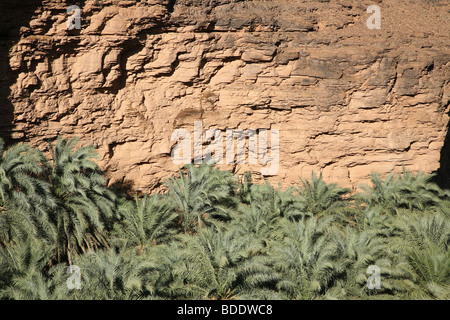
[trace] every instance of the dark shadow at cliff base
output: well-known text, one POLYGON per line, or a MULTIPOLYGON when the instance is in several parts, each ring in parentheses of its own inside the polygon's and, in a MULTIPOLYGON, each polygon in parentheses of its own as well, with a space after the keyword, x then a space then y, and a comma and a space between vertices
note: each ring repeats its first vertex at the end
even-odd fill
POLYGON ((12 83, 7 75, 9 67, 8 64, 8 47, 5 43, 0 40, 0 138, 3 138, 7 144, 11 144, 11 133, 13 126, 13 121, 14 109, 12 104, 8 98, 10 93, 9 88, 12 83))
POLYGON ((134 184, 132 181, 128 180, 121 181, 123 182, 117 181, 115 182, 109 186, 111 190, 113 190, 116 194, 121 195, 128 199, 129 200, 133 199, 135 195, 139 195, 134 189, 134 184))
POLYGON ((444 143, 442 150, 441 148, 440 161, 440 167, 435 173, 436 175, 433 182, 437 183, 441 188, 446 189, 450 189, 450 121, 447 127, 447 134, 444 143))
POLYGON ((0 137, 4 139, 7 144, 11 144, 15 142, 12 136, 12 132, 14 125, 14 107, 11 101, 10 92, 10 87, 17 81, 18 72, 11 70, 9 62, 10 62, 9 50, 20 40, 21 27, 27 27, 32 17, 41 4, 42 0, 0 0, 0 12, 1 16, 0 21, 0 137))

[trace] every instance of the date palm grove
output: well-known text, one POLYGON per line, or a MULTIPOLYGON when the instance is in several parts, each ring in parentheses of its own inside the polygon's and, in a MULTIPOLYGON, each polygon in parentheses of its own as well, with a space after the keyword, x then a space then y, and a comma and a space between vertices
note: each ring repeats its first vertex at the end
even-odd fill
POLYGON ((23 143, 6 148, 0 139, 0 299, 288 299, 293 300, 328 299, 450 299, 450 192, 440 188, 431 181, 432 176, 407 172, 382 178, 373 172, 370 183, 355 194, 348 189, 324 181, 321 176, 313 174, 310 179, 299 179, 298 186, 283 190, 267 184, 253 184, 250 172, 241 177, 206 164, 184 166, 176 176, 165 181, 166 191, 158 194, 131 197, 106 186, 104 175, 95 162, 96 152, 93 146, 79 147, 76 139, 67 140, 59 138, 50 148, 49 156, 23 143), (370 266, 376 266, 380 272, 378 288, 371 285, 373 275, 370 266), (78 276, 79 287, 68 285, 78 276), (77 266, 80 274, 75 274, 70 266, 77 266))

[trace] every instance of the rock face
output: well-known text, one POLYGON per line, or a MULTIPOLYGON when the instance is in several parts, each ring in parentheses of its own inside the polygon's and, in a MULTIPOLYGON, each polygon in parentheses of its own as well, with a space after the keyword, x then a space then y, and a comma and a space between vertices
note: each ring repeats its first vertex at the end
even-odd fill
MULTIPOLYGON (((300 177, 309 177, 312 171, 321 172, 326 180, 355 188, 367 180, 372 169, 383 174, 401 170, 402 165, 413 171, 433 172, 439 168, 447 130, 450 93, 450 3, 445 0, 385 0, 381 1, 325 0, 211 0, 73 1, 2 1, 5 20, 1 23, 0 71, 2 102, 0 117, 0 134, 12 141, 26 141, 46 150, 46 142, 59 136, 79 136, 84 143, 95 143, 100 153, 99 165, 107 172, 110 184, 132 183, 137 190, 149 191, 158 189, 162 181, 178 169, 170 154, 177 142, 172 135, 178 129, 188 130, 194 138, 194 122, 201 122, 203 130, 214 128, 226 135, 226 130, 279 130, 279 170, 268 178, 271 183, 281 182, 286 186, 297 183, 300 177), (81 8, 81 29, 68 30, 66 9, 73 3, 81 8), (372 15, 365 10, 374 3, 381 9, 381 29, 369 29, 365 21, 372 15)), ((218 166, 240 174, 249 169, 259 176, 261 163, 235 162, 218 166)))

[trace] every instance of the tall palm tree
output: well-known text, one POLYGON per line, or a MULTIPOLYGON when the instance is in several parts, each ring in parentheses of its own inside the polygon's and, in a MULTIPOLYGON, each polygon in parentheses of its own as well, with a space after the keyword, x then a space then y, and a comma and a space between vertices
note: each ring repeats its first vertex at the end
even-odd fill
POLYGON ((114 228, 113 236, 121 241, 125 241, 129 245, 136 247, 139 253, 142 253, 147 247, 166 242, 176 233, 175 223, 177 215, 174 212, 173 206, 166 197, 158 195, 149 196, 145 195, 141 200, 138 196, 135 196, 134 202, 128 201, 124 203, 120 206, 121 217, 121 221, 116 224, 114 228))
POLYGON ((10 246, 0 249, 0 264, 1 268, 0 275, 4 282, 0 289, 0 297, 7 299, 22 300, 44 300, 65 299, 67 296, 67 288, 65 284, 65 269, 63 265, 53 266, 49 265, 54 253, 54 248, 47 243, 34 239, 29 238, 24 242, 20 242, 10 246))
POLYGON ((20 144, 13 146, 6 150, 4 142, 0 138, 0 247, 17 240, 23 240, 31 236, 49 239, 54 235, 54 232, 48 218, 48 211, 55 207, 55 203, 54 199, 51 195, 49 184, 41 177, 44 172, 44 158, 38 150, 33 150, 28 145, 20 144))
MULTIPOLYGON (((279 216, 291 219, 296 220, 305 215, 305 207, 298 197, 293 194, 294 189, 290 188, 284 191, 282 191, 280 187, 277 189, 272 186, 267 182, 264 184, 252 184, 252 176, 250 172, 244 173, 243 181, 239 182, 238 195, 241 204, 246 205, 254 205, 273 212, 279 216)), ((240 207, 245 208, 245 205, 240 207)))
POLYGON ((69 294, 69 299, 90 300, 133 300, 146 298, 149 294, 146 289, 146 281, 149 271, 152 265, 141 256, 137 256, 134 250, 122 251, 118 253, 113 250, 99 250, 97 251, 89 251, 82 255, 74 258, 74 264, 78 266, 81 274, 80 289, 71 290, 69 294))
POLYGON ((159 299, 191 299, 198 296, 191 286, 186 285, 191 272, 190 262, 186 254, 186 247, 183 242, 177 240, 183 240, 183 235, 170 243, 150 247, 145 252, 145 259, 149 264, 149 270, 145 273, 147 277, 145 289, 151 297, 159 299))
POLYGON ((276 286, 285 299, 315 299, 325 293, 328 288, 332 286, 334 278, 338 273, 338 247, 336 243, 330 240, 332 232, 332 218, 329 217, 318 220, 316 216, 309 218, 304 218, 296 222, 284 221, 283 227, 284 237, 282 240, 275 243, 269 253, 274 270, 280 273, 280 280, 276 286))
POLYGON ((412 211, 417 210, 422 211, 426 208, 437 207, 443 199, 448 197, 435 183, 431 182, 433 175, 426 175, 422 172, 413 175, 403 167, 403 172, 397 175, 391 174, 387 176, 384 180, 375 172, 371 174, 371 178, 372 186, 363 185, 362 188, 364 192, 359 194, 357 198, 368 206, 378 206, 383 212, 393 214, 400 214, 406 210, 412 211))
POLYGON ((270 246, 270 243, 279 240, 279 234, 281 226, 281 222, 283 219, 278 211, 274 210, 270 205, 264 205, 267 203, 258 203, 254 202, 250 205, 243 205, 239 207, 239 209, 232 214, 233 219, 226 227, 228 230, 233 231, 241 235, 245 235, 252 236, 254 240, 259 242, 266 247, 270 246))
POLYGON ((50 169, 50 174, 49 178, 52 192, 57 201, 57 207, 52 213, 50 217, 57 231, 57 247, 59 260, 66 257, 70 264, 74 254, 98 247, 108 245, 104 232, 106 227, 110 227, 111 222, 115 216, 116 198, 113 192, 106 187, 103 175, 98 166, 93 160, 97 155, 93 146, 87 146, 75 149, 79 139, 67 139, 58 138, 56 145, 51 147, 52 155, 52 161, 49 165, 50 169))
POLYGON ((347 226, 344 232, 336 229, 330 240, 338 244, 336 251, 337 257, 337 275, 332 285, 324 295, 328 298, 353 299, 390 299, 403 296, 413 286, 411 271, 397 243, 395 228, 390 228, 383 216, 379 217, 373 214, 369 219, 376 220, 356 228, 347 226), (379 287, 372 287, 368 285, 374 268, 379 270, 379 287))
POLYGON ((404 255, 405 255, 414 275, 414 282, 417 286, 411 294, 413 298, 427 298, 448 299, 450 296, 450 222, 441 215, 416 214, 406 217, 400 217, 398 225, 402 232, 402 239, 401 243, 404 255))
POLYGON ((296 188, 297 193, 300 198, 306 212, 310 215, 327 215, 332 214, 337 216, 342 220, 348 220, 350 215, 355 214, 355 208, 351 206, 349 202, 350 198, 349 196, 350 189, 340 187, 334 183, 328 184, 324 180, 321 173, 318 178, 315 173, 312 172, 311 180, 301 179, 301 183, 299 187, 296 188))
POLYGON ((199 299, 227 300, 237 298, 258 299, 262 298, 277 297, 274 286, 279 276, 263 262, 268 258, 261 254, 262 245, 250 237, 241 235, 232 231, 222 231, 212 227, 200 230, 198 236, 187 236, 186 240, 187 274, 186 284, 193 293, 193 297, 199 299))
POLYGON ((182 228, 184 232, 196 232, 197 228, 201 226, 219 221, 226 221, 230 219, 229 214, 230 210, 236 206, 235 192, 236 184, 232 174, 228 171, 221 171, 217 169, 213 169, 211 165, 203 163, 199 166, 187 165, 184 171, 180 170, 179 177, 171 179, 165 183, 169 189, 168 195, 173 202, 176 211, 180 217, 182 228))

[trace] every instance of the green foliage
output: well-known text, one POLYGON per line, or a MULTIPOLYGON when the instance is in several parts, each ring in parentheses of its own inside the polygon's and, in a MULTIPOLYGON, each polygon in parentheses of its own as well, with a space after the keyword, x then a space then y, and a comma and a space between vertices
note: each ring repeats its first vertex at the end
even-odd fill
POLYGON ((180 170, 179 177, 171 179, 165 183, 169 189, 169 197, 173 202, 181 222, 182 229, 185 233, 190 232, 195 232, 200 227, 211 224, 218 221, 228 221, 230 210, 236 206, 234 195, 236 185, 233 177, 230 172, 222 171, 215 169, 203 162, 200 166, 187 165, 185 170, 180 170))
POLYGON ((335 229, 332 242, 338 243, 339 278, 337 277, 333 287, 326 294, 327 298, 364 299, 374 298, 391 299, 402 296, 412 286, 410 269, 400 249, 398 235, 398 229, 391 217, 382 215, 373 210, 365 210, 362 214, 363 218, 356 228, 348 226, 343 230, 335 229), (369 277, 373 274, 369 271, 371 266, 376 266, 380 271, 380 287, 373 289, 368 286, 369 277))
POLYGON ((90 300, 129 300, 144 299, 148 294, 145 287, 147 279, 147 273, 151 267, 151 263, 140 257, 136 256, 135 251, 123 251, 119 254, 112 250, 94 252, 90 251, 85 254, 74 259, 74 264, 80 268, 82 277, 80 285, 82 289, 77 289, 71 290, 69 298, 73 299, 90 300))
POLYGON ((57 235, 56 241, 58 257, 67 257, 70 264, 71 256, 91 249, 107 245, 105 230, 109 221, 115 216, 116 195, 106 187, 103 175, 98 166, 93 160, 97 155, 93 146, 87 146, 76 149, 78 139, 67 140, 59 138, 56 144, 52 149, 52 161, 50 165, 50 181, 52 193, 56 199, 57 205, 50 215, 50 219, 56 229, 57 235))
POLYGON ((417 290, 411 293, 413 298, 433 298, 446 299, 450 298, 450 222, 441 215, 415 215, 407 218, 403 217, 399 223, 403 240, 402 242, 404 254, 413 273, 415 282, 418 286, 417 290))
POLYGON ((225 300, 239 298, 253 298, 266 297, 269 293, 275 297, 275 292, 270 292, 270 284, 277 281, 277 275, 263 262, 268 258, 261 254, 262 245, 251 237, 241 235, 233 231, 222 231, 212 227, 202 229, 197 236, 185 236, 183 240, 183 253, 185 257, 186 274, 185 285, 194 299, 204 299, 225 300))
POLYGON ((321 215, 334 215, 345 221, 349 221, 351 216, 355 214, 355 208, 349 205, 349 200, 352 200, 348 196, 351 190, 347 188, 342 188, 335 184, 327 184, 322 177, 322 173, 318 178, 313 171, 312 173, 311 180, 301 179, 301 185, 296 190, 305 213, 312 216, 321 215))
POLYGON ((178 216, 174 213, 174 209, 168 198, 157 195, 149 196, 145 195, 141 200, 136 196, 134 202, 127 201, 121 204, 119 210, 122 216, 121 221, 116 224, 112 235, 118 240, 135 247, 140 254, 148 247, 169 241, 171 237, 176 233, 176 229, 175 220, 178 216))
POLYGON ((406 210, 411 211, 419 210, 420 211, 434 209, 439 206, 442 200, 449 197, 437 185, 431 182, 432 177, 419 172, 416 176, 412 174, 404 169, 403 172, 397 175, 391 174, 384 180, 376 173, 371 174, 372 187, 366 185, 362 186, 365 193, 359 194, 358 199, 368 205, 373 207, 377 206, 383 213, 396 214, 400 214, 406 210))
POLYGON ((0 247, 16 241, 24 240, 30 237, 36 237, 49 238, 55 235, 49 220, 48 213, 49 209, 55 208, 55 202, 50 192, 50 187, 47 181, 40 179, 40 176, 44 174, 45 168, 43 165, 44 159, 41 153, 24 144, 19 144, 5 150, 3 140, 0 139, 0 247))
POLYGON ((293 194, 294 190, 290 188, 283 192, 280 188, 276 189, 267 182, 264 184, 258 185, 252 183, 252 178, 250 173, 246 173, 244 176, 244 182, 240 183, 238 193, 239 198, 241 199, 240 204, 241 204, 240 209, 245 211, 245 205, 254 206, 258 210, 269 211, 280 217, 284 217, 293 220, 297 220, 305 215, 306 209, 304 203, 297 197, 293 194))
POLYGON ((321 219, 314 218, 305 218, 296 222, 285 222, 283 226, 284 238, 280 241, 276 242, 269 254, 271 257, 274 269, 281 274, 281 280, 277 285, 278 290, 288 299, 314 299, 325 292, 330 285, 337 272, 338 267, 338 263, 336 255, 338 252, 337 243, 329 240, 330 229, 332 225, 330 219, 321 219))
POLYGON ((49 262, 52 258, 54 248, 41 241, 33 240, 28 240, 25 242, 18 243, 13 246, 7 247, 0 250, 0 263, 1 267, 0 276, 0 297, 5 299, 24 300, 45 300, 64 299, 67 295, 67 289, 64 285, 64 273, 62 265, 50 268, 49 262))
POLYGON ((59 139, 51 148, 51 157, 48 161, 41 152, 21 143, 6 150, 0 140, 0 298, 5 299, 377 299, 450 299, 450 192, 440 189, 423 173, 413 174, 405 170, 400 175, 390 175, 384 179, 373 172, 371 186, 363 186, 363 192, 352 195, 349 190, 327 182, 313 173, 310 180, 301 179, 299 185, 287 189, 275 188, 268 183, 254 184, 251 173, 246 173, 239 182, 229 171, 222 171, 205 164, 199 166, 189 165, 179 171, 179 175, 166 181, 167 192, 128 199, 106 187, 104 177, 94 160, 96 153, 92 146, 77 148, 78 140, 59 139), (80 288, 71 288, 68 283, 79 275, 70 272, 76 266, 80 271, 80 288), (379 278, 374 278, 373 270, 379 273, 379 278))

